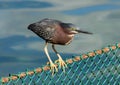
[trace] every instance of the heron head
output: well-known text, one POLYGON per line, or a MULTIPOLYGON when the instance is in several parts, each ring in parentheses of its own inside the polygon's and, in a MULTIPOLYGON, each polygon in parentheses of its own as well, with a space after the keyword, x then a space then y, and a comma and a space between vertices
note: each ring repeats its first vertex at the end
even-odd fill
POLYGON ((78 27, 71 23, 61 23, 61 27, 63 28, 65 32, 72 34, 76 34, 80 32, 78 30, 80 29, 78 27))

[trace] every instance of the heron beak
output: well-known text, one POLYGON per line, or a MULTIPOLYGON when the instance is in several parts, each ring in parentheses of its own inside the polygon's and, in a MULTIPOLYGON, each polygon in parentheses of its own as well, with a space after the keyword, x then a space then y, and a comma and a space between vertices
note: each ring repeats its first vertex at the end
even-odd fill
POLYGON ((71 31, 72 34, 76 34, 80 32, 77 31, 71 31))
POLYGON ((82 33, 87 34, 94 34, 92 33, 87 31, 79 30, 74 30, 78 33, 82 33))

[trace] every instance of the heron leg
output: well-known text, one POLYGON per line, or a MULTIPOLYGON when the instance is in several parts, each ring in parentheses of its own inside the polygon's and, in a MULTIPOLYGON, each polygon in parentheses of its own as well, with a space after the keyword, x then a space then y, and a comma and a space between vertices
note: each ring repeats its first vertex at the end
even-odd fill
POLYGON ((50 63, 50 66, 52 74, 54 74, 55 70, 57 71, 55 72, 58 72, 58 68, 57 67, 52 61, 48 53, 48 48, 47 50, 48 43, 46 41, 45 45, 44 50, 47 56, 50 63))
POLYGON ((60 69, 62 66, 64 73, 65 71, 65 67, 67 67, 67 65, 62 58, 58 52, 56 51, 55 46, 56 45, 52 44, 52 48, 58 57, 59 59, 55 61, 55 63, 58 62, 60 66, 60 69))

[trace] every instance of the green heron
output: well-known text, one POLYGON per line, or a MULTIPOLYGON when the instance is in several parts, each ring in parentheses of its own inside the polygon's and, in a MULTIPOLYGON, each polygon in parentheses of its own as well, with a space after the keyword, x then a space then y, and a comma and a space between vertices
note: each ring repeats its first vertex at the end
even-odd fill
POLYGON ((50 43, 52 44, 52 48, 54 52, 55 52, 58 57, 58 60, 57 60, 59 64, 60 69, 62 67, 64 71, 65 66, 66 67, 67 67, 66 63, 63 60, 59 53, 56 51, 55 46, 56 44, 61 45, 66 45, 70 44, 70 43, 72 40, 75 34, 79 33, 92 34, 92 33, 86 31, 78 30, 80 29, 73 24, 71 23, 65 23, 61 21, 52 19, 44 18, 46 19, 44 19, 40 21, 29 25, 28 28, 29 29, 35 33, 40 37, 46 41, 45 45, 44 50, 47 56, 50 63, 50 67, 53 74, 55 69, 57 72, 58 70, 57 66, 53 63, 48 53, 47 47, 49 42, 50 43))

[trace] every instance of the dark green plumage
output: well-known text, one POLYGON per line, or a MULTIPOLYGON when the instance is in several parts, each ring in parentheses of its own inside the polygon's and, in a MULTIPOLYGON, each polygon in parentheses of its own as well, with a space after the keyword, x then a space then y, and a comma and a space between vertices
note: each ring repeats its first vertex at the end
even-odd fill
POLYGON ((86 31, 78 30, 80 29, 73 24, 71 23, 65 23, 61 21, 52 19, 46 19, 48 18, 44 19, 40 21, 29 25, 28 28, 29 29, 31 30, 46 41, 51 43, 58 44, 63 44, 67 43, 68 40, 69 42, 69 40, 66 39, 68 36, 70 40, 71 39, 74 37, 72 35, 71 38, 70 38, 71 37, 67 35, 70 35, 76 34, 79 33, 93 34, 91 33, 86 31), (65 38, 64 40, 64 43, 58 42, 60 40, 53 40, 56 39, 58 38, 56 37, 61 38, 65 38), (65 39, 67 40, 66 42, 65 43, 65 39))

